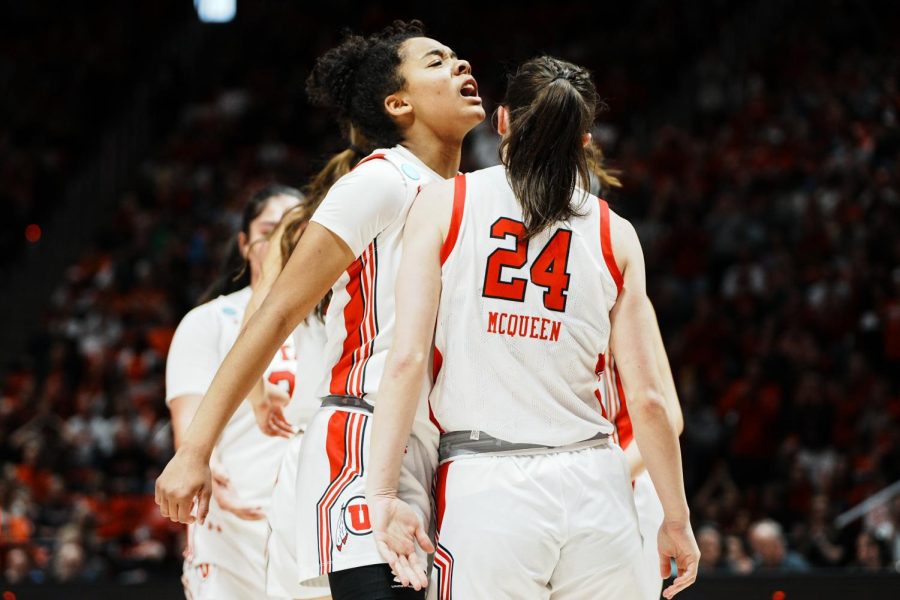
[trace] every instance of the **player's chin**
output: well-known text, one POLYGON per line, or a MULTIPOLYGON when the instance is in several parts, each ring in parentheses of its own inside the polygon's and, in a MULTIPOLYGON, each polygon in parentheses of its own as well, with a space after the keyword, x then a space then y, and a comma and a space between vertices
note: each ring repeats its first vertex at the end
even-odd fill
POLYGON ((486 116, 485 110, 482 104, 469 103, 459 108, 459 117, 463 120, 471 127, 476 126, 484 120, 486 116))

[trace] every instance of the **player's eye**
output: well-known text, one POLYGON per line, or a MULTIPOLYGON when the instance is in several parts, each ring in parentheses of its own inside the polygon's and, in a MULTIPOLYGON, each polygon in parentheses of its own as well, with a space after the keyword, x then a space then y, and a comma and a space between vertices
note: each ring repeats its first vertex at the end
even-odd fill
POLYGON ((429 68, 442 65, 444 63, 440 60, 437 60, 428 65, 429 68))

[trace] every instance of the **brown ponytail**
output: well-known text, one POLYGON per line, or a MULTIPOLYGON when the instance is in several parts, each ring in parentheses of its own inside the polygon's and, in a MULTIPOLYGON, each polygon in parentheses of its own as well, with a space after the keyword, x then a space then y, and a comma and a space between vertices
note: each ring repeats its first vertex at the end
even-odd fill
POLYGON ((590 175, 593 171, 605 185, 620 186, 617 178, 602 168, 602 152, 590 144, 584 147, 582 136, 590 130, 595 118, 599 97, 587 70, 571 63, 545 56, 526 61, 509 80, 504 104, 509 112, 509 129, 500 146, 501 158, 506 167, 508 180, 523 209, 527 238, 531 237, 555 223, 578 215, 579 206, 573 203, 575 187, 590 190, 590 175))
MULTIPOLYGON (((350 171, 357 163, 369 153, 369 145, 357 129, 351 126, 349 130, 350 147, 334 155, 312 179, 305 188, 305 201, 284 214, 281 223, 283 230, 280 240, 280 249, 283 269, 297 244, 311 217, 335 182, 350 171)), ((322 319, 330 297, 330 291, 316 309, 317 316, 322 319)))

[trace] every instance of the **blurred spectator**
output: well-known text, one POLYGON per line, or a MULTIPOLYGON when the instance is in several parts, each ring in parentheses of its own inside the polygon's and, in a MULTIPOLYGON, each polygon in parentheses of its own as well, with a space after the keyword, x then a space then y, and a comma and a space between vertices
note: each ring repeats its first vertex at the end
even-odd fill
POLYGON ((884 546, 875 536, 868 532, 863 531, 856 537, 856 549, 855 556, 852 566, 860 570, 870 572, 883 570, 886 565, 885 556, 886 552, 884 546))
MULTIPOLYGON (((866 569, 900 565, 900 498, 840 531, 833 518, 900 478, 900 66, 897 35, 872 35, 873 24, 850 6, 802 2, 770 5, 791 36, 740 36, 743 3, 684 4, 677 9, 642 0, 615 8, 615 26, 596 36, 604 6, 566 3, 566 10, 478 6, 483 18, 461 24, 435 19, 461 56, 472 59, 484 98, 499 102, 505 68, 536 52, 532 23, 543 23, 541 49, 587 64, 609 106, 594 130, 612 164, 623 171, 624 190, 604 192, 616 210, 633 222, 642 239, 648 269, 648 290, 657 308, 686 417, 682 440, 686 485, 703 553, 703 569, 745 574, 759 570, 852 567, 866 569), (511 25, 497 38, 494 25, 500 18, 511 25)), ((10 576, 139 582, 155 569, 176 573, 184 545, 183 529, 160 517, 152 498, 153 481, 171 454, 171 436, 163 400, 162 369, 174 326, 207 289, 239 218, 238 203, 249 190, 275 178, 298 186, 339 140, 332 121, 304 104, 303 81, 313 58, 343 25, 370 30, 388 17, 376 6, 350 24, 347 10, 315 18, 295 3, 243 3, 239 20, 212 35, 204 69, 178 90, 178 120, 144 161, 99 234, 71 262, 30 349, 0 377, 0 550, 10 576), (267 40, 267 44, 234 44, 234 40, 267 40)), ((0 34, 19 64, 0 57, 0 81, 17 83, 5 101, 11 119, 0 124, 0 200, 13 208, 0 227, 0 248, 20 247, 23 224, 52 214, 65 177, 73 172, 144 64, 161 33, 189 3, 153 3, 135 9, 106 0, 71 19, 44 28, 38 3, 15 3, 31 26, 12 32, 9 20, 0 24, 0 34), (57 90, 109 89, 113 85, 121 94, 61 93, 57 90), (60 55, 84 68, 58 68, 60 55), (138 11, 145 20, 124 18, 119 11, 138 11)), ((496 162, 497 137, 487 122, 476 130, 464 155, 463 171, 496 162)), ((897 5, 878 15, 882 33, 900 30, 897 5)), ((15 252, 0 252, 0 268, 15 252)))
POLYGON ((725 567, 725 558, 723 554, 723 542, 722 537, 718 529, 712 525, 704 525, 697 530, 696 537, 701 554, 700 567, 701 572, 713 572, 721 570, 725 567))
POLYGON ((809 569, 807 562, 797 553, 788 550, 785 538, 780 525, 774 521, 767 519, 756 522, 751 526, 748 536, 754 555, 755 569, 760 570, 775 570, 787 572, 803 572, 809 569))

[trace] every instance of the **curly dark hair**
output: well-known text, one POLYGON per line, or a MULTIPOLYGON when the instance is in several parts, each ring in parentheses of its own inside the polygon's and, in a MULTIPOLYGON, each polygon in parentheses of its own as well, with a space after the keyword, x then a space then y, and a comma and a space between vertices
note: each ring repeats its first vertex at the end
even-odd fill
POLYGON ((342 43, 319 57, 306 83, 307 94, 314 105, 333 108, 339 120, 349 122, 376 147, 390 147, 398 144, 403 138, 396 124, 384 109, 384 98, 402 88, 406 83, 398 71, 401 64, 400 46, 406 39, 424 36, 424 25, 418 19, 407 22, 397 20, 390 26, 376 34, 365 37, 348 33, 342 43))

